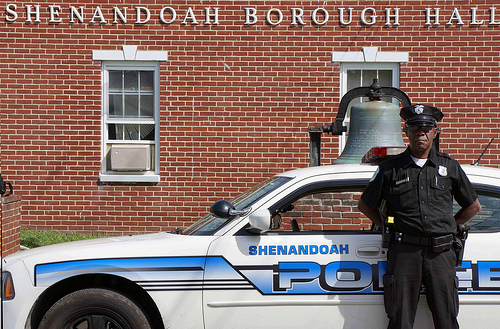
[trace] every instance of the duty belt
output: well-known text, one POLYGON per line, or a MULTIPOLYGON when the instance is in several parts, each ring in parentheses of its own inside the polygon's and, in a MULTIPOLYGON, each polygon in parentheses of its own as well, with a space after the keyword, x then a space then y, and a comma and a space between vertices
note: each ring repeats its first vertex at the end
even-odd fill
POLYGON ((438 252, 450 249, 452 245, 453 239, 453 235, 451 234, 435 237, 424 237, 414 236, 406 234, 399 232, 394 232, 394 238, 397 242, 401 243, 401 242, 419 245, 424 246, 432 246, 434 252, 438 252))

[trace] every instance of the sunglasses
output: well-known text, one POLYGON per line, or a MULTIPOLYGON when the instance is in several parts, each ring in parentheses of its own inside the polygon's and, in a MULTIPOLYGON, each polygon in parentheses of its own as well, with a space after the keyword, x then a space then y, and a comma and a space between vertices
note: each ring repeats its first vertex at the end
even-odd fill
POLYGON ((419 130, 420 128, 425 133, 427 133, 433 129, 435 127, 431 126, 407 126, 407 129, 412 132, 415 132, 419 130))

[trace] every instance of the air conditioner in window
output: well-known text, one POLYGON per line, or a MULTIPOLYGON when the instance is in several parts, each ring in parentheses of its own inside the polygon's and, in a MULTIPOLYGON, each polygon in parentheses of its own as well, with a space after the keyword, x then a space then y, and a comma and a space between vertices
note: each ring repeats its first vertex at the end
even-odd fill
POLYGON ((111 170, 118 171, 142 171, 151 170, 151 156, 150 145, 127 145, 129 144, 117 145, 116 144, 111 146, 110 153, 110 158, 111 170))

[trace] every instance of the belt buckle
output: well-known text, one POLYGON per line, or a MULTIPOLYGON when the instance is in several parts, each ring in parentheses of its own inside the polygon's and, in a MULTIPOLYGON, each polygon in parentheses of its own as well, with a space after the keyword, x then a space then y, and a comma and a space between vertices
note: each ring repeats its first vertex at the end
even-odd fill
POLYGON ((450 249, 452 245, 452 235, 444 235, 446 236, 433 237, 431 241, 432 241, 432 248, 434 252, 441 252, 450 249))

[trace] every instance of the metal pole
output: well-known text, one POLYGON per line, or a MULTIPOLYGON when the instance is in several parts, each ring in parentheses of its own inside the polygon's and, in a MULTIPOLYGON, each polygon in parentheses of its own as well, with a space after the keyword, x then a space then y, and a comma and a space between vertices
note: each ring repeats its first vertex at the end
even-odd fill
POLYGON ((316 166, 320 166, 321 162, 321 135, 323 132, 323 127, 321 126, 318 126, 314 127, 309 127, 308 129, 310 137, 310 167, 316 166))

